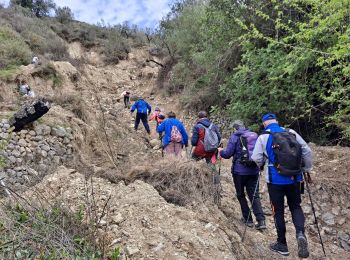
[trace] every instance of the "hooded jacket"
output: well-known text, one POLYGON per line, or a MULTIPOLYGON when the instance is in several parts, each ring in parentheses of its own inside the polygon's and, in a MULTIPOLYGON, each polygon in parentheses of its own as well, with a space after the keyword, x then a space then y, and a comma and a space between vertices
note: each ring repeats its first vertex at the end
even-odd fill
MULTIPOLYGON (((205 128, 208 128, 212 122, 207 118, 203 118, 199 120, 198 120, 197 124, 193 127, 191 142, 192 146, 195 146, 193 153, 196 157, 205 158, 211 158, 215 152, 206 152, 204 148, 204 147, 205 128)), ((214 124, 213 123, 213 128, 218 137, 220 144, 221 138, 221 134, 220 136, 219 128, 214 124)))
POLYGON ((236 159, 241 157, 241 149, 242 149, 240 141, 240 136, 245 133, 248 132, 252 132, 248 129, 244 128, 239 128, 237 131, 232 134, 227 145, 226 149, 225 149, 220 152, 220 156, 225 159, 229 159, 229 158, 233 157, 233 161, 231 169, 232 174, 243 175, 256 175, 260 172, 259 171, 258 167, 248 167, 240 163, 240 162, 236 159))
POLYGON ((182 144, 186 145, 187 147, 188 143, 188 136, 185 129, 183 125, 178 119, 174 118, 168 118, 160 124, 157 128, 157 132, 160 133, 165 132, 163 139, 163 147, 167 146, 171 141, 171 137, 172 127, 175 126, 176 126, 179 132, 181 133, 182 137, 182 144))
POLYGON ((137 110, 137 113, 146 114, 148 113, 149 115, 151 112, 151 107, 147 102, 142 99, 140 99, 136 101, 133 105, 131 109, 131 112, 135 112, 133 111, 137 110))

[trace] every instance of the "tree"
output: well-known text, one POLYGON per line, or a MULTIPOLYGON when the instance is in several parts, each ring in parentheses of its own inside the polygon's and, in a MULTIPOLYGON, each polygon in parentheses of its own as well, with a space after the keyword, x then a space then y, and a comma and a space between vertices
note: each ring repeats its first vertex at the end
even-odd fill
POLYGON ((56 16, 56 17, 60 23, 67 23, 73 20, 74 19, 74 15, 72 11, 69 7, 65 6, 66 7, 60 7, 56 8, 55 12, 56 16))
POLYGON ((19 5, 25 8, 31 9, 31 11, 33 7, 33 3, 34 1, 32 0, 11 0, 10 3, 10 5, 19 5))
POLYGON ((32 11, 37 17, 41 17, 48 16, 51 10, 53 10, 56 6, 53 0, 36 0, 33 5, 32 11))
POLYGON ((48 16, 49 15, 51 10, 53 10, 56 6, 53 0, 11 0, 10 4, 13 5, 19 5, 25 8, 27 8, 31 10, 35 16, 40 17, 48 16))

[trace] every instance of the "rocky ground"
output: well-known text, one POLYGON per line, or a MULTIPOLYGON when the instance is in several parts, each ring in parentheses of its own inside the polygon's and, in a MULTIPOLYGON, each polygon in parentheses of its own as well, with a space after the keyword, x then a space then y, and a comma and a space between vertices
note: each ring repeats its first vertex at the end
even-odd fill
MULTIPOLYGON (((276 238, 265 184, 263 180, 260 189, 267 218, 268 230, 262 233, 248 228, 246 242, 240 243, 244 227, 238 222, 241 216, 239 206, 234 194, 229 161, 222 162, 222 204, 219 208, 209 199, 205 201, 194 198, 192 202, 181 206, 168 202, 169 198, 154 188, 160 186, 144 177, 160 174, 170 175, 174 168, 162 159, 157 135, 153 132, 149 138, 141 125, 137 133, 133 129, 132 118, 119 96, 127 88, 135 95, 143 95, 153 106, 158 106, 165 111, 174 110, 190 132, 194 116, 179 108, 177 96, 168 97, 159 92, 154 85, 159 67, 144 61, 150 56, 146 50, 134 50, 126 61, 121 61, 117 66, 105 66, 92 51, 87 53, 76 42, 70 46, 70 54, 76 58, 83 57, 89 62, 77 68, 67 62, 53 63, 63 77, 63 84, 60 89, 54 88, 51 81, 45 81, 33 73, 39 68, 23 67, 18 77, 25 78, 39 95, 43 95, 53 100, 53 107, 35 127, 12 135, 4 152, 10 163, 2 174, 8 184, 19 189, 24 185, 28 189, 22 195, 33 200, 60 201, 76 212, 83 204, 87 210, 93 204, 96 209, 95 214, 100 214, 98 241, 104 240, 110 247, 121 246, 123 259, 281 259, 268 250, 268 244, 276 238), (25 169, 33 169, 39 177, 36 182, 26 182, 26 176, 32 175, 25 169), (140 176, 129 182, 125 178, 135 172, 140 176), (155 165, 164 165, 162 171, 154 172, 155 165)), ((314 183, 311 188, 326 248, 328 259, 350 258, 350 214, 348 173, 350 149, 337 147, 312 147, 315 152, 314 183)), ((310 259, 324 259, 316 232, 308 197, 304 196, 303 205, 307 218, 307 227, 311 253, 310 259)), ((190 162, 185 156, 176 163, 182 172, 208 173, 205 163, 190 162)), ((287 213, 288 241, 292 259, 297 258, 293 226, 287 213)), ((9 92, 9 101, 1 104, 3 117, 18 108, 15 94, 9 92)), ((1 125, 1 139, 7 139, 8 124, 5 119, 1 125)), ((86 222, 92 213, 85 212, 86 222)))

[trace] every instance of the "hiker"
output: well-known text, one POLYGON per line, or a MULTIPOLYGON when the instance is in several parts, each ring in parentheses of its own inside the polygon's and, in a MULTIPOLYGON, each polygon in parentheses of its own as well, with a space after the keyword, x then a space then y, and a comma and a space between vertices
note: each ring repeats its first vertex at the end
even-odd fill
POLYGON ((26 82, 27 81, 22 81, 22 82, 19 87, 19 91, 23 96, 34 97, 35 97, 35 94, 34 93, 26 82))
POLYGON ((192 132, 191 144, 194 149, 192 153, 192 158, 198 160, 205 159, 207 163, 213 162, 212 158, 216 157, 217 148, 218 148, 221 141, 221 136, 219 130, 219 128, 208 119, 208 114, 204 111, 200 111, 198 114, 198 120, 195 125, 192 132))
POLYGON ((145 101, 140 97, 133 105, 130 112, 131 112, 131 116, 135 110, 137 110, 136 115, 134 128, 137 132, 140 121, 142 121, 143 124, 148 134, 151 134, 150 129, 147 118, 148 116, 146 115, 150 115, 151 111, 151 106, 145 101))
POLYGON ((128 91, 124 91, 121 95, 122 98, 123 96, 125 108, 129 108, 130 100, 130 92, 128 91))
MULTIPOLYGON (((155 111, 150 118, 149 121, 154 121, 152 120, 156 121, 156 128, 165 120, 165 116, 161 113, 161 111, 159 107, 157 107, 156 106, 155 111)), ((159 137, 160 141, 162 139, 162 135, 160 132, 159 137)))
POLYGON ((36 56, 35 55, 32 59, 32 64, 37 65, 39 62, 39 58, 36 56))
POLYGON ((185 128, 181 122, 177 119, 176 118, 176 114, 172 111, 167 114, 168 118, 157 127, 157 132, 161 134, 164 132, 163 143, 163 148, 166 154, 171 155, 179 156, 181 153, 183 146, 188 147, 188 136, 186 132, 185 128))
POLYGON ((162 113, 161 115, 161 111, 159 107, 157 107, 156 106, 155 111, 150 118, 149 121, 153 121, 152 120, 156 121, 157 127, 165 120, 165 117, 162 113))
POLYGON ((232 175, 237 197, 241 207, 242 215, 242 222, 249 227, 253 227, 254 225, 252 215, 246 199, 245 192, 246 192, 251 203, 252 207, 257 223, 255 226, 258 230, 266 229, 265 217, 262 208, 259 193, 259 169, 256 164, 251 158, 255 143, 258 137, 258 135, 245 127, 244 123, 240 120, 235 120, 232 125, 234 132, 230 137, 229 141, 225 149, 219 147, 219 155, 225 159, 233 158, 231 170, 232 175))
MULTIPOLYGON (((252 159, 257 163, 258 167, 263 167, 266 157, 268 162, 266 176, 267 185, 277 232, 277 242, 271 244, 270 249, 283 255, 288 257, 289 253, 286 238, 286 228, 284 216, 284 197, 287 197, 287 203, 291 212, 293 223, 295 227, 298 247, 298 254, 300 258, 306 258, 309 256, 308 245, 305 235, 305 219, 303 211, 301 207, 301 192, 302 188, 303 172, 309 173, 312 167, 312 153, 310 148, 300 135, 291 129, 286 129, 279 126, 276 115, 272 114, 265 114, 262 119, 265 130, 259 137, 257 141, 253 152, 252 159)), ((305 181, 311 181, 311 178, 305 181)))

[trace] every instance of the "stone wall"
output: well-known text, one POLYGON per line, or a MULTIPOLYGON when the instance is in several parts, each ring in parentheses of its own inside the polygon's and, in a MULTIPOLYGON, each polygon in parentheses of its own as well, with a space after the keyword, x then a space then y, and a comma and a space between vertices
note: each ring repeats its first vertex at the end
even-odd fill
POLYGON ((16 133, 10 131, 10 126, 7 119, 3 119, 0 124, 0 139, 6 142, 5 148, 0 154, 5 158, 6 164, 2 172, 0 172, 0 176, 8 187, 18 190, 22 189, 39 181, 46 175, 51 173, 60 165, 67 163, 73 159, 73 148, 72 143, 73 137, 71 129, 58 126, 52 127, 40 124, 36 124, 32 129, 20 131, 16 133))

